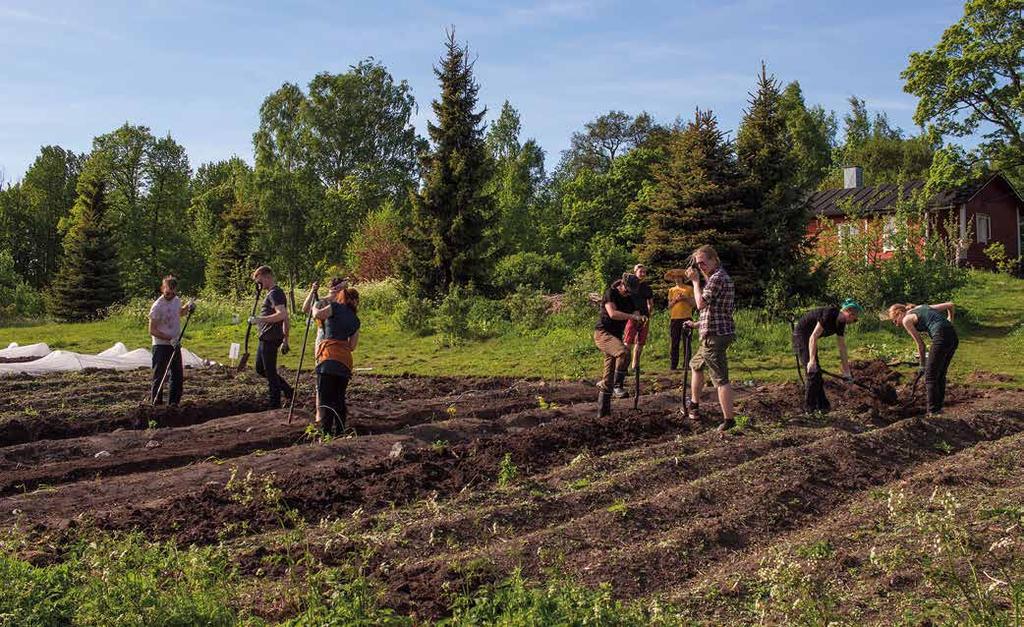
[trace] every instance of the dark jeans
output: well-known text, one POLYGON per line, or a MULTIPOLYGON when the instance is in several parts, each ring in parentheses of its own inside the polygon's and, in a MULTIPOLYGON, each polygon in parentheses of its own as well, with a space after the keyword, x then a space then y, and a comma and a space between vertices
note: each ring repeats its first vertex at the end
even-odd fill
POLYGON ((258 346, 255 367, 257 374, 266 378, 269 384, 269 403, 272 408, 280 408, 282 393, 290 398, 293 392, 291 387, 280 375, 277 370, 277 353, 282 341, 268 341, 260 340, 258 346))
POLYGON ((670 368, 674 370, 678 368, 679 362, 679 348, 681 340, 685 340, 684 368, 688 367, 691 355, 690 350, 690 342, 693 331, 684 324, 688 321, 684 319, 670 319, 670 368))
POLYGON ((954 329, 950 328, 939 332, 932 340, 931 348, 928 352, 925 367, 925 379, 927 398, 927 409, 929 413, 940 413, 943 409, 947 379, 947 372, 959 342, 958 337, 954 329))
POLYGON ((150 399, 155 399, 155 404, 163 404, 163 392, 161 390, 158 398, 157 394, 160 383, 169 364, 172 366, 164 387, 169 387, 169 403, 175 405, 180 402, 183 391, 183 367, 180 349, 176 350, 171 345, 153 345, 152 350, 152 362, 153 376, 150 399))
POLYGON ((318 397, 317 401, 321 416, 321 427, 324 432, 331 435, 339 435, 344 429, 347 416, 346 391, 351 377, 340 375, 321 373, 318 376, 318 397))
MULTIPOLYGON (((798 358, 799 364, 805 373, 805 409, 809 412, 830 412, 831 406, 824 389, 824 379, 819 366, 819 370, 813 373, 806 373, 806 367, 810 359, 809 346, 809 338, 794 334, 793 339, 793 346, 798 358)), ((817 361, 817 354, 814 359, 817 361)))

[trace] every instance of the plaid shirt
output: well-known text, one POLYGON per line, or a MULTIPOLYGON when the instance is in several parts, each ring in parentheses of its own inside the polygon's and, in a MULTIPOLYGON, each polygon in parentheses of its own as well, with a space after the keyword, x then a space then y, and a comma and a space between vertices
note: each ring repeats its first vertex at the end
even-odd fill
POLYGON ((723 268, 719 267, 708 279, 702 291, 702 296, 705 306, 700 312, 699 327, 700 337, 735 335, 735 327, 733 319, 735 291, 733 281, 723 268))

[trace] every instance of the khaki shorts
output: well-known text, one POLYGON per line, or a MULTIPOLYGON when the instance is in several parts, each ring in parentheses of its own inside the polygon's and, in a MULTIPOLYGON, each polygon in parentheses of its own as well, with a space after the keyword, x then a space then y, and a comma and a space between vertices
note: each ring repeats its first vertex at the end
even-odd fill
POLYGON ((710 370, 711 380, 716 387, 729 383, 727 349, 735 339, 735 335, 713 336, 701 337, 699 349, 691 360, 690 366, 693 371, 699 371, 706 367, 710 370))

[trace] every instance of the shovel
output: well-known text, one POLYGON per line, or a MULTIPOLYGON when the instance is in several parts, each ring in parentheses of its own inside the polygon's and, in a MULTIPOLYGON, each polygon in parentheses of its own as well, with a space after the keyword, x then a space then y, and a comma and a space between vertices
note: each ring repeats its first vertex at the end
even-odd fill
MULTIPOLYGON (((240 358, 237 368, 238 371, 243 371, 246 367, 249 356, 249 340, 253 323, 248 322, 244 343, 244 352, 240 358)), ((255 301, 249 318, 255 316, 262 290, 262 286, 257 283, 255 301)))
POLYGON ((884 402, 890 405, 895 405, 898 400, 895 396, 895 392, 888 394, 886 392, 859 382, 855 380, 849 380, 837 374, 818 368, 822 374, 838 380, 849 382, 869 393, 874 398, 879 401, 884 402))
POLYGON ((687 326, 684 341, 684 349, 683 368, 684 372, 683 387, 683 407, 682 411, 685 418, 689 419, 690 417, 687 400, 689 363, 691 356, 691 347, 692 329, 687 326))
POLYGON ((293 388, 295 391, 292 395, 289 408, 288 417, 288 424, 292 423, 291 422, 294 409, 295 399, 298 395, 297 393, 302 366, 304 358, 304 354, 306 349, 309 331, 313 314, 313 304, 317 299, 317 295, 314 294, 313 302, 309 304, 311 305, 307 317, 302 347, 295 377, 295 382, 293 388))
POLYGON ((159 385, 152 399, 152 404, 156 405, 161 395, 167 380, 176 354, 181 360, 181 343, 194 309, 190 309, 186 316, 186 320, 179 333, 179 335, 173 345, 174 349, 170 359, 167 364, 159 385))
MULTIPOLYGON (((638 410, 640 391, 640 359, 638 355, 635 371, 634 405, 633 409, 638 410)), ((649 322, 645 319, 638 330, 638 340, 639 338, 639 334, 649 322)), ((636 347, 639 348, 639 342, 636 347)))

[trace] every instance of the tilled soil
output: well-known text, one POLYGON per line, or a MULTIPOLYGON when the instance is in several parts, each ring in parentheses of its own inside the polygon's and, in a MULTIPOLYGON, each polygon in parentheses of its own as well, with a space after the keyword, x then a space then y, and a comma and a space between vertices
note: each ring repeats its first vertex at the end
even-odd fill
MULTIPOLYGON (((680 395, 666 379, 632 411, 632 399, 616 401, 611 417, 597 418, 593 384, 489 378, 356 377, 351 389, 350 435, 323 442, 309 434, 309 394, 303 393, 290 425, 286 410, 258 411, 260 379, 220 369, 189 378, 185 394, 195 405, 154 413, 137 402, 105 417, 101 406, 75 403, 68 416, 86 417, 76 432, 73 419, 53 418, 57 438, 41 439, 49 431, 29 426, 39 416, 19 415, 12 389, 0 390, 0 407, 8 430, 0 448, 0 526, 16 525, 53 540, 83 525, 109 530, 142 529, 148 536, 198 544, 230 542, 243 573, 273 578, 284 574, 275 557, 275 537, 284 529, 307 524, 309 550, 325 565, 353 564, 385 586, 389 606, 423 619, 444 614, 452 591, 499 579, 515 568, 538 578, 553 568, 589 585, 607 581, 624 597, 668 596, 683 601, 707 576, 738 560, 751 564, 777 542, 822 523, 870 491, 913 477, 936 463, 976 454, 980 444, 1005 442, 1024 432, 1023 393, 951 386, 947 416, 923 420, 923 384, 911 404, 910 384, 879 361, 855 365, 857 379, 883 395, 837 382, 827 383, 835 412, 828 418, 801 415, 802 391, 796 384, 776 384, 738 390, 741 426, 725 434, 713 430, 719 419, 708 389, 700 416, 686 420, 678 411, 680 395)), ((52 408, 70 384, 88 400, 145 389, 145 376, 123 372, 86 385, 73 377, 34 380, 38 408, 52 408)), ((268 602, 252 609, 270 618, 287 617, 290 608, 268 602)), ((23 394, 31 382, 14 381, 23 394)))

